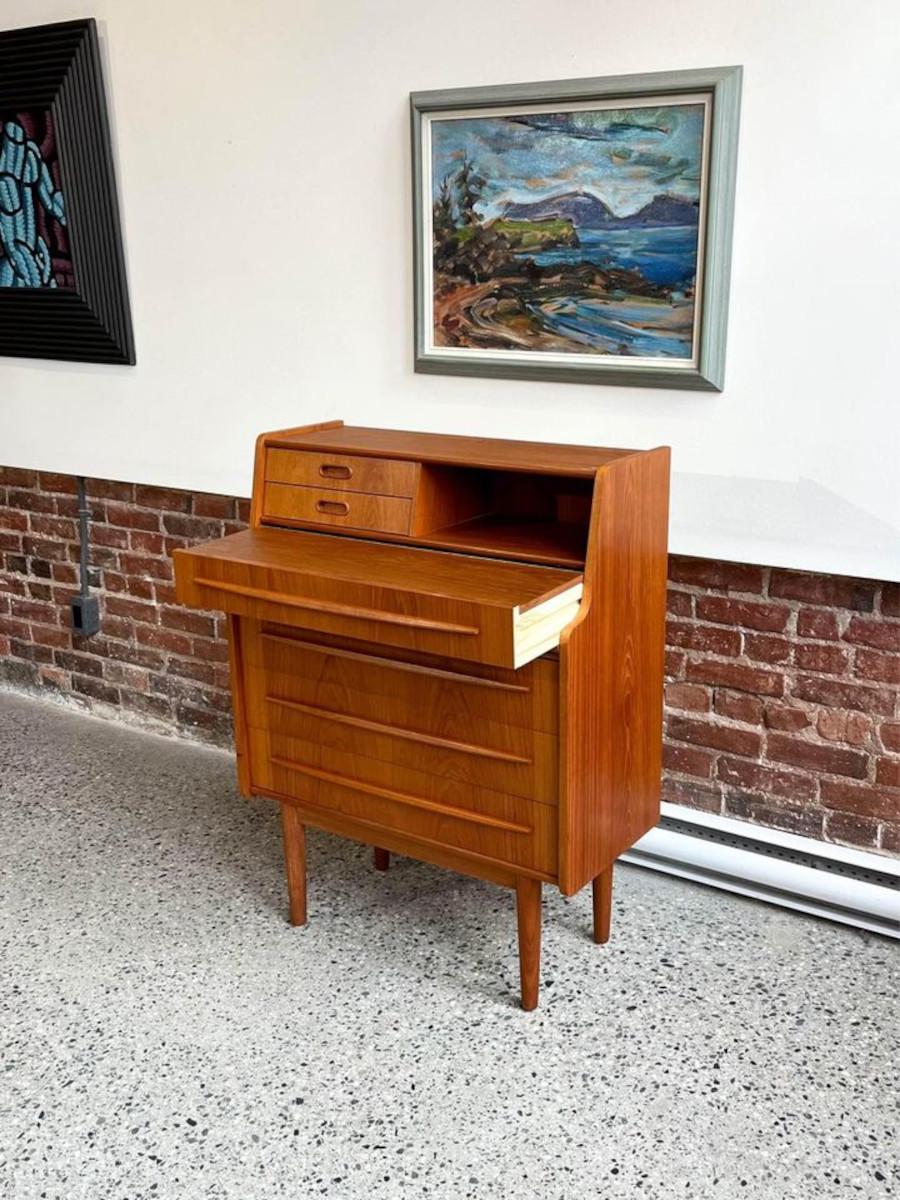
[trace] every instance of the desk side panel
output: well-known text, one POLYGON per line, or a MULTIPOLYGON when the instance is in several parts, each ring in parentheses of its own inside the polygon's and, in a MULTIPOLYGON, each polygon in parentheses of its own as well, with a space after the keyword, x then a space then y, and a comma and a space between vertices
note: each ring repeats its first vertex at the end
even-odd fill
POLYGON ((608 867, 659 820, 670 450, 662 448, 611 463, 597 472, 581 615, 563 634, 561 642, 560 817, 560 887, 565 894, 573 894, 608 867))

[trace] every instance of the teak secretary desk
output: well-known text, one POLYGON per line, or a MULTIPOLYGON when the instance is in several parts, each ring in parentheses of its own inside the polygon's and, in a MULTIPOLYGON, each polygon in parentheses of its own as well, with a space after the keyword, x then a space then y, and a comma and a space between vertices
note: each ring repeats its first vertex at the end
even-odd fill
POLYGON ((358 428, 332 422, 262 435, 257 442, 250 530, 174 554, 178 597, 187 606, 228 612, 238 776, 243 794, 269 796, 281 804, 291 921, 306 923, 305 825, 312 825, 374 845, 376 867, 386 868, 391 850, 516 889, 522 1005, 532 1010, 538 997, 542 883, 557 884, 566 896, 592 882, 595 942, 608 938, 613 862, 659 819, 669 457, 667 447, 645 452, 358 428))

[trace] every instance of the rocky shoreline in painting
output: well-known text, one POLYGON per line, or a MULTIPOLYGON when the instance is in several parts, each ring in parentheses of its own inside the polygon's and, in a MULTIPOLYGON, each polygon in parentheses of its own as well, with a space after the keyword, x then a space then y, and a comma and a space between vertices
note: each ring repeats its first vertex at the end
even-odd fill
POLYGON ((599 198, 579 192, 534 205, 510 205, 503 215, 485 223, 476 219, 457 228, 434 221, 434 328, 436 345, 496 350, 535 350, 632 356, 653 348, 662 356, 680 357, 689 353, 693 326, 693 281, 656 282, 639 269, 614 265, 606 240, 590 234, 632 231, 641 235, 627 239, 633 251, 643 249, 652 255, 656 231, 678 232, 681 242, 696 245, 697 205, 661 195, 633 215, 618 219, 599 198))

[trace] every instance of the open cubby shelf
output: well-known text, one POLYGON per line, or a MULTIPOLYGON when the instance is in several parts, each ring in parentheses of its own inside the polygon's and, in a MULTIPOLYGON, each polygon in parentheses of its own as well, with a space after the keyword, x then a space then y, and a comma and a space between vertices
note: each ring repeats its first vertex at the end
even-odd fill
POLYGON ((426 534, 431 543, 451 550, 505 557, 513 559, 580 568, 584 564, 586 527, 574 524, 557 524, 551 521, 541 522, 494 514, 487 514, 426 534))
POLYGON ((418 487, 413 536, 452 550, 487 554, 535 562, 581 567, 584 563, 587 543, 593 480, 528 472, 423 464, 418 487))

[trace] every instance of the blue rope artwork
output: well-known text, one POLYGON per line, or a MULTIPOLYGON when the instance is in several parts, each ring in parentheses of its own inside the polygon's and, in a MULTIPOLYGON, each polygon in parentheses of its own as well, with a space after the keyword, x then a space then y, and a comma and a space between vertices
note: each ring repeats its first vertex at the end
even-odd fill
POLYGON ((0 122, 0 288, 45 288, 72 287, 74 283, 66 226, 65 200, 57 179, 59 175, 52 118, 48 114, 20 114, 0 122))

